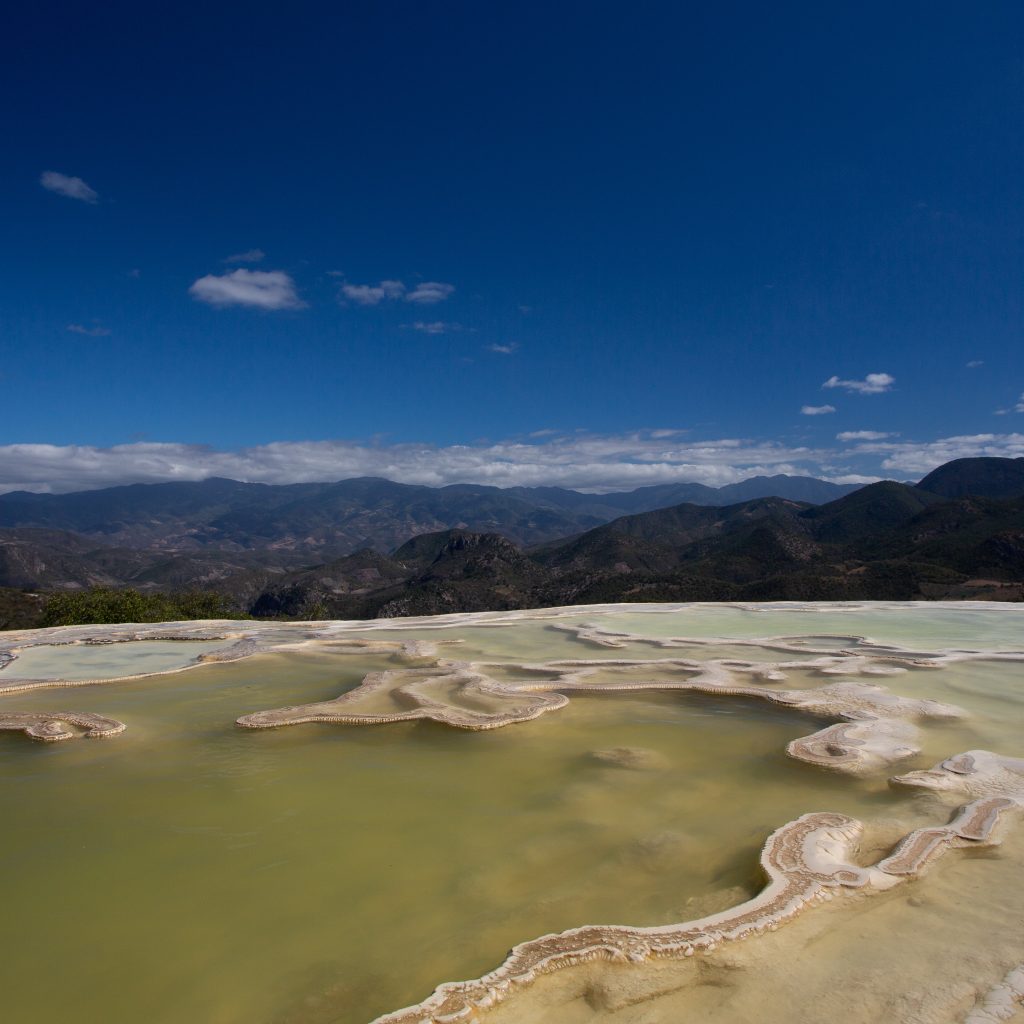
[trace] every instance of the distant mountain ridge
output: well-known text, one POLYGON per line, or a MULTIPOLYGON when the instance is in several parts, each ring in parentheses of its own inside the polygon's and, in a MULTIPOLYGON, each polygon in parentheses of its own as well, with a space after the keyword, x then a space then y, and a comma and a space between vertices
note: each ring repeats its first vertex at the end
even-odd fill
POLYGON ((663 486, 619 495, 589 495, 552 488, 419 488, 368 478, 335 484, 270 488, 218 480, 199 485, 157 485, 63 496, 14 496, 0 511, 18 522, 27 512, 50 525, 0 527, 0 586, 51 589, 104 585, 154 591, 211 590, 242 612, 264 617, 357 618, 621 601, 836 600, 959 598, 1024 599, 1024 487, 1017 484, 1021 460, 985 459, 953 462, 921 480, 942 491, 887 480, 861 487, 823 504, 769 495, 713 507, 690 501, 634 512, 579 530, 579 524, 604 515, 616 503, 648 504, 672 493, 663 486), (329 558, 311 558, 335 539, 375 528, 382 537, 410 522, 417 527, 386 551, 367 546, 329 558), (433 519, 459 514, 504 524, 504 529, 480 529, 464 520, 438 530, 421 529, 433 519), (101 540, 154 536, 163 545, 188 537, 191 547, 126 547, 101 540), (94 535, 57 528, 68 521, 94 529, 94 535), (296 522, 316 542, 305 548, 297 540, 296 522), (547 530, 565 531, 552 540, 547 530))
POLYGON ((349 618, 430 614, 588 603, 643 601, 840 600, 902 600, 976 598, 1011 600, 1024 599, 1024 499, 960 498, 948 500, 907 484, 881 481, 821 507, 770 497, 719 507, 688 504, 623 517, 577 536, 523 551, 501 536, 452 530, 417 537, 377 563, 378 578, 371 583, 348 563, 359 555, 271 583, 252 610, 257 614, 349 618))
POLYGON ((1024 496, 1024 457, 1014 458, 979 457, 954 460, 935 469, 919 482, 918 487, 929 492, 950 498, 972 495, 994 498, 1011 498, 1024 496))
POLYGON ((810 501, 829 501, 856 488, 813 479, 781 476, 755 478, 718 489, 696 484, 672 484, 601 495, 550 487, 504 489, 485 485, 456 484, 438 488, 397 483, 380 478, 355 478, 338 482, 282 485, 253 484, 218 478, 192 483, 141 484, 56 495, 20 491, 0 495, 0 529, 29 528, 65 531, 87 538, 99 546, 183 553, 215 549, 226 552, 266 551, 296 566, 341 557, 366 547, 388 553, 416 534, 454 528, 499 533, 521 544, 531 545, 582 532, 622 515, 687 501, 707 506, 774 494, 810 501))

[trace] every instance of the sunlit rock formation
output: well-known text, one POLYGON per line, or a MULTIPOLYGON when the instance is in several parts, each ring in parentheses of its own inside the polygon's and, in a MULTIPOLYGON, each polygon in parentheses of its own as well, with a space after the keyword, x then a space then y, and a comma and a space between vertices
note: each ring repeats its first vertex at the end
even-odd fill
POLYGON ((940 794, 977 799, 992 797, 997 795, 1024 806, 1024 759, 1001 755, 984 750, 972 750, 948 758, 928 770, 910 772, 892 779, 890 783, 900 786, 922 787, 940 794))
POLYGON ((775 929, 814 904, 852 893, 881 892, 923 872, 929 863, 951 848, 989 845, 1002 815, 1019 804, 1002 796, 979 799, 957 813, 947 825, 915 830, 903 838, 892 855, 866 868, 855 863, 855 853, 863 827, 858 820, 839 814, 822 812, 807 814, 775 831, 764 845, 760 862, 768 883, 756 897, 730 910, 676 925, 646 928, 590 925, 543 937, 515 946, 501 966, 476 980, 442 984, 422 1003, 378 1017, 372 1024, 442 1024, 469 1019, 508 998, 541 975, 594 960, 641 963, 654 958, 679 958, 714 952, 720 945, 775 929))
POLYGON ((739 677, 751 676, 759 680, 786 678, 780 666, 724 660, 698 662, 676 659, 653 664, 648 661, 564 661, 515 665, 525 677, 511 682, 487 675, 488 664, 437 660, 433 666, 368 673, 361 685, 333 700, 250 713, 237 720, 245 728, 267 728, 315 722, 378 724, 425 719, 462 729, 491 729, 530 720, 567 705, 570 693, 658 690, 750 698, 769 702, 818 717, 838 718, 844 722, 790 743, 788 755, 815 765, 852 773, 862 773, 890 765, 916 754, 914 719, 957 719, 962 710, 939 702, 900 697, 875 684, 848 681, 808 690, 785 690, 741 683, 739 677), (678 678, 644 678, 653 668, 678 678))

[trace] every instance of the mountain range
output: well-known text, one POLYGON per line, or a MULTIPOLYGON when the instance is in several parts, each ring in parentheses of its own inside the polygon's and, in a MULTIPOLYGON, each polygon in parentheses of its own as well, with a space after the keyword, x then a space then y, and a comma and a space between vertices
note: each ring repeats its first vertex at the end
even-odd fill
POLYGON ((620 516, 686 502, 705 506, 723 505, 769 495, 816 503, 828 502, 856 489, 856 485, 839 485, 811 478, 780 475, 756 477, 720 488, 690 483, 644 487, 628 492, 591 494, 555 487, 513 488, 460 484, 437 488, 397 483, 377 477, 356 478, 333 483, 271 485, 212 478, 199 482, 142 484, 54 495, 20 491, 0 495, 0 528, 31 528, 72 532, 100 546, 180 553, 200 551, 263 552, 262 559, 281 564, 308 564, 311 559, 336 558, 367 547, 387 553, 416 534, 452 528, 501 533, 518 543, 528 545, 580 532, 620 516))
POLYGON ((806 599, 1021 598, 1024 579, 1024 459, 980 458, 948 462, 914 485, 887 481, 856 488, 806 478, 760 477, 717 490, 697 484, 666 485, 613 494, 589 494, 556 488, 499 488, 471 485, 429 488, 366 477, 332 484, 262 485, 225 480, 133 486, 59 495, 18 492, 0 496, 0 586, 48 591, 101 585, 159 591, 199 589, 218 591, 241 612, 259 616, 355 618, 609 601, 806 599))
POLYGON ((227 580, 247 593, 269 574, 307 568, 367 549, 387 554, 415 535, 451 529, 500 534, 518 544, 528 546, 580 533, 630 512, 643 511, 685 501, 709 506, 777 493, 807 501, 829 501, 855 488, 813 479, 782 476, 758 477, 719 489, 697 484, 665 485, 597 496, 560 488, 508 488, 462 484, 439 488, 401 484, 378 478, 359 478, 333 483, 266 485, 214 478, 199 482, 134 485, 55 495, 21 491, 0 495, 0 586, 48 589, 97 585, 132 586, 140 589, 210 587, 227 580))

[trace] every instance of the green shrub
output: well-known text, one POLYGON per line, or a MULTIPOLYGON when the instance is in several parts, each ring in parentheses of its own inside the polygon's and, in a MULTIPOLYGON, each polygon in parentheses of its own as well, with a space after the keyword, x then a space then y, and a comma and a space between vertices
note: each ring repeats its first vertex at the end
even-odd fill
POLYGON ((63 592, 50 596, 45 605, 41 625, 48 626, 90 624, 139 623, 199 619, 238 618, 238 614, 229 607, 221 595, 199 591, 176 594, 157 593, 143 594, 135 590, 95 587, 88 590, 63 592))

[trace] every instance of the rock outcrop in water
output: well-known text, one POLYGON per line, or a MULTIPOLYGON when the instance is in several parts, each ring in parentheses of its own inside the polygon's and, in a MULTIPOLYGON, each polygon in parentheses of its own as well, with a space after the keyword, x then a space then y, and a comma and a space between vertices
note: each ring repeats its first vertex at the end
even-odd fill
POLYGON ((55 742, 83 736, 87 738, 102 738, 116 735, 124 731, 125 724, 117 720, 91 713, 69 712, 45 713, 41 712, 0 712, 0 730, 21 731, 30 738, 45 742, 55 742))
MULTIPOLYGON (((371 725, 425 719, 462 729, 492 729, 530 720, 567 706, 569 694, 653 690, 758 699, 814 716, 841 719, 840 723, 794 741, 786 748, 789 756, 822 767, 850 773, 863 773, 896 763, 918 752, 914 719, 953 719, 962 716, 960 709, 931 700, 915 700, 897 696, 875 684, 847 681, 808 690, 768 688, 761 682, 786 679, 786 668, 816 666, 827 673, 846 660, 830 652, 813 661, 766 663, 725 660, 664 659, 656 665, 662 677, 650 678, 650 661, 566 661, 517 665, 526 677, 512 682, 488 676, 488 664, 437 659, 433 666, 369 673, 359 686, 332 700, 250 713, 237 720, 245 728, 268 728, 316 722, 332 722, 371 725)), ((624 749, 600 753, 607 762, 637 768, 641 759, 624 749)), ((847 669, 853 673, 879 668, 862 656, 852 655, 847 669)), ((808 650, 781 639, 767 641, 782 650, 808 650)), ((600 642, 612 638, 582 627, 579 635, 600 642)), ((666 647, 674 642, 669 639, 656 641, 666 647)))

